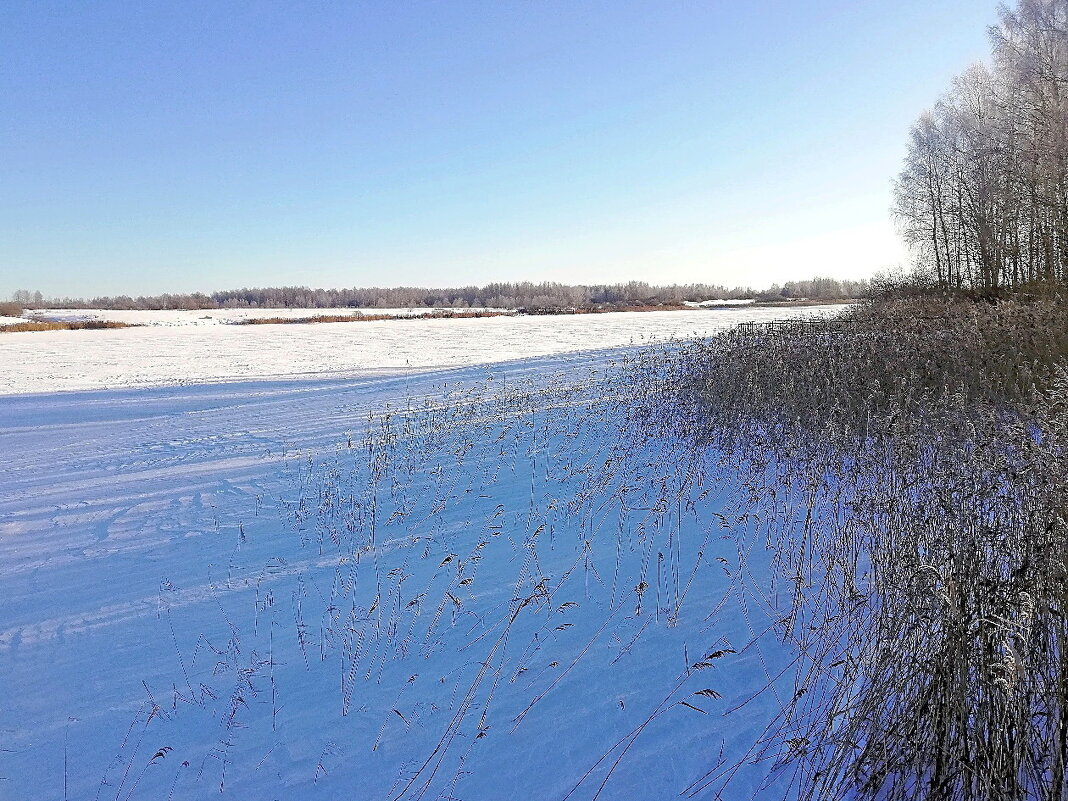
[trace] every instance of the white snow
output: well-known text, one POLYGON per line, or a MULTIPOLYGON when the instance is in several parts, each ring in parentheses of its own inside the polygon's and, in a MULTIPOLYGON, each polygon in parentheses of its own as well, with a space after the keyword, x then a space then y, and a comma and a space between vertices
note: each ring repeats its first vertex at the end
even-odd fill
POLYGON ((755 297, 745 299, 711 299, 699 302, 688 301, 684 301, 684 305, 690 306, 695 308, 706 307, 735 306, 746 306, 754 304, 756 301, 755 297))
POLYGON ((772 582, 736 476, 684 446, 642 440, 628 423, 630 344, 772 315, 753 310, 376 324, 154 329, 18 335, 0 338, 0 359, 36 376, 7 386, 0 407, 0 763, 1 799, 368 799, 558 799, 713 798, 722 782, 716 767, 743 761, 726 798, 747 798, 786 790, 782 776, 762 784, 782 743, 769 738, 765 751, 748 752, 778 709, 775 693, 793 693, 790 656, 771 633, 780 588, 772 582), (229 382, 68 392, 56 390, 191 379, 229 382), (389 373, 405 360, 438 369, 389 373))
MULTIPOLYGON (((413 370, 500 362, 514 359, 646 343, 655 340, 707 335, 742 321, 797 318, 838 312, 841 306, 773 309, 729 309, 664 312, 633 312, 596 314, 251 326, 163 324, 141 328, 0 334, 0 395, 289 377, 356 375, 368 370, 413 370)), ((193 321, 197 312, 119 312, 109 320, 132 314, 128 319, 157 319, 159 315, 187 315, 193 321)))

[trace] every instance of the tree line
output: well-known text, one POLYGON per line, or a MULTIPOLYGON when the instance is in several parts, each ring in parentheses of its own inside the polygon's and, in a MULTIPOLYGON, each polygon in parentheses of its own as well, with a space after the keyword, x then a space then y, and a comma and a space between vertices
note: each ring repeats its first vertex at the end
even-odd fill
POLYGON ((750 299, 765 301, 804 298, 832 300, 863 297, 869 288, 867 282, 817 277, 809 280, 787 282, 760 291, 747 287, 727 288, 723 286, 697 283, 659 286, 637 281, 616 284, 572 285, 553 282, 496 282, 485 285, 448 288, 403 287, 381 288, 313 288, 298 286, 225 290, 212 293, 168 294, 132 297, 127 295, 86 298, 45 298, 38 292, 18 290, 12 300, 24 307, 97 308, 115 310, 136 309, 295 308, 529 308, 546 309, 642 306, 674 306, 689 302, 750 299))
POLYGON ((996 289, 1035 282, 1068 283, 1068 0, 1021 0, 1014 8, 1002 7, 998 23, 990 29, 992 49, 990 64, 975 64, 954 80, 952 86, 911 128, 904 167, 896 180, 894 212, 919 269, 942 288, 996 289))

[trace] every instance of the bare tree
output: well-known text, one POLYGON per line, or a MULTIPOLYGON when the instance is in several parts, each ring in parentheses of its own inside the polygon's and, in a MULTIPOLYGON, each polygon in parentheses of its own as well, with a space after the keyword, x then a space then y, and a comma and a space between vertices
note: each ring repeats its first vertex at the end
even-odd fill
POLYGON ((1068 95, 1068 0, 1022 0, 1015 9, 1002 8, 999 24, 991 28, 992 66, 974 65, 958 77, 933 108, 923 113, 911 130, 905 164, 895 183, 895 212, 903 237, 913 252, 917 266, 943 286, 989 289, 1038 281, 1068 282, 1068 95))

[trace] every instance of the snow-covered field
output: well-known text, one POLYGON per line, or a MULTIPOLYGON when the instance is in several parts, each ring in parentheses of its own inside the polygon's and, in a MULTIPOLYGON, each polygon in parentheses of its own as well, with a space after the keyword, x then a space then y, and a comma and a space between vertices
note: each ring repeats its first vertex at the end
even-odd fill
POLYGON ((710 798, 731 778, 728 798, 761 797, 788 789, 785 774, 762 783, 786 745, 764 731, 791 687, 790 656, 771 635, 781 588, 771 579, 738 476, 685 446, 648 437, 633 421, 633 347, 591 351, 591 347, 687 333, 688 326, 754 318, 746 312, 558 318, 408 323, 224 329, 181 343, 198 329, 11 335, 21 370, 47 375, 9 386, 0 406, 0 750, 0 799, 479 799, 710 798), (47 390, 106 385, 126 365, 167 348, 174 362, 136 374, 132 383, 163 384, 182 378, 228 378, 226 383, 61 392, 47 390), (437 370, 264 380, 261 375, 398 366, 401 358, 437 370), (399 354, 368 337, 331 361, 327 354, 376 325, 399 354), (454 343, 401 334, 440 325, 454 343), (202 372, 197 362, 214 354, 221 364, 202 372), (63 366, 48 362, 74 342, 63 366), (229 372, 240 351, 248 371, 229 372), (481 347, 479 366, 462 350, 481 347))
MULTIPOLYGON (((315 375, 352 376, 371 369, 408 370, 490 363, 536 356, 622 346, 664 339, 710 334, 742 321, 796 318, 837 312, 841 306, 779 309, 737 309, 546 316, 253 326, 164 324, 128 329, 9 333, 0 335, 0 395, 105 388, 151 386, 315 375)), ((167 320, 172 315, 185 315, 194 321, 199 312, 125 312, 151 320, 167 320)))

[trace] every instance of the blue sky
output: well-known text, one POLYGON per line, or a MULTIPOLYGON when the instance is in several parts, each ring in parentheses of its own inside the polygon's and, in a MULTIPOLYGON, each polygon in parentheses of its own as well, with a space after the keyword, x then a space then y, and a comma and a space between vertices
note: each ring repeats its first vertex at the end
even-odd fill
POLYGON ((22 287, 54 295, 133 294, 289 284, 318 286, 455 285, 503 280, 700 282, 760 285, 818 274, 858 278, 905 261, 888 216, 890 180, 901 162, 908 126, 962 68, 987 54, 986 27, 996 20, 996 0, 612 1, 560 0, 296 2, 6 0, 0 7, 0 297, 22 287))

